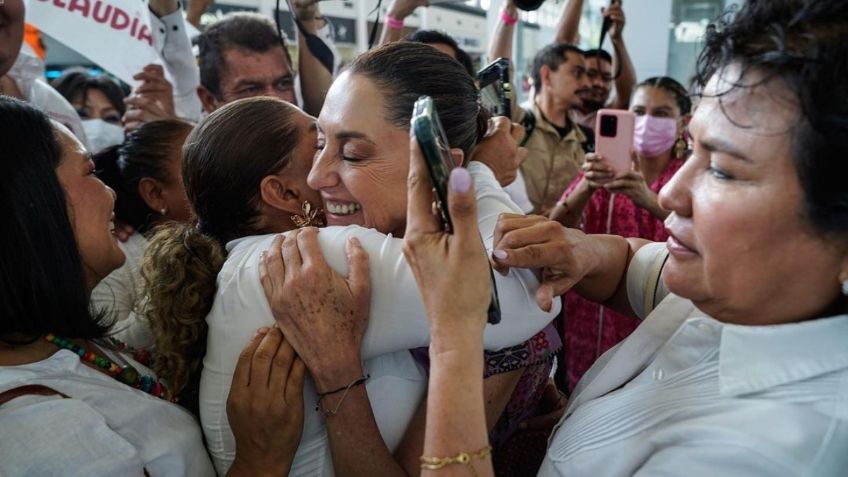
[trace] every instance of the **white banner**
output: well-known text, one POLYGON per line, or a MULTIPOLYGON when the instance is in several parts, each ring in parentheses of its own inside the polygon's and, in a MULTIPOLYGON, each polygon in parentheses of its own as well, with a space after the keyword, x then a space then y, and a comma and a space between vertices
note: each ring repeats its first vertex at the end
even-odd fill
POLYGON ((123 81, 131 85, 138 84, 131 76, 140 72, 146 64, 162 63, 154 48, 147 0, 27 0, 26 21, 33 24, 42 31, 91 60, 123 81))

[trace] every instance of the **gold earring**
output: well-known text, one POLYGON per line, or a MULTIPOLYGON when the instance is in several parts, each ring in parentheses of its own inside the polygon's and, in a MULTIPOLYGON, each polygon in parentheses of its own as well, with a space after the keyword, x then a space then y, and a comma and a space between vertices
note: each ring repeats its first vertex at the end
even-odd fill
POLYGON ((681 135, 675 143, 674 148, 675 156, 678 158, 683 158, 688 146, 684 138, 681 135))
POLYGON ((309 201, 304 201, 302 205, 302 215, 296 214, 289 216, 297 228, 301 228, 313 226, 318 227, 322 227, 326 225, 323 210, 319 208, 315 209, 309 201))

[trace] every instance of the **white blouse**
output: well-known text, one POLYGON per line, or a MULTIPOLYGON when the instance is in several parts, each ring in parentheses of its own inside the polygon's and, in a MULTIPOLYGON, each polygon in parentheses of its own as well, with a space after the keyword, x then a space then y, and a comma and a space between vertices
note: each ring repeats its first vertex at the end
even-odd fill
MULTIPOLYGON (((426 377, 407 350, 429 345, 429 327, 416 283, 401 250, 402 240, 357 226, 323 228, 318 235, 326 259, 332 268, 343 274, 347 273, 344 245, 347 237, 356 236, 368 253, 371 263, 371 313, 362 348, 365 372, 370 374, 367 390, 378 426, 390 450, 397 446, 426 389, 426 377)), ((270 248, 274 235, 242 238, 227 244, 229 254, 217 280, 218 288, 213 307, 207 318, 208 338, 200 389, 200 407, 201 419, 209 450, 219 474, 224 474, 234 459, 234 441, 226 417, 226 400, 238 355, 258 327, 271 325, 274 320, 260 283, 258 270, 260 253, 270 248)), ((500 324, 487 326, 484 339, 487 349, 498 349, 524 342, 552 321, 561 308, 558 299, 549 313, 542 312, 534 300, 539 281, 531 270, 511 270, 507 277, 495 274, 499 291, 503 317, 500 324)), ((315 390, 309 380, 305 390, 305 419, 304 430, 291 475, 334 475, 323 418, 315 410, 315 390)), ((485 165, 473 161, 468 168, 475 182, 478 205, 478 220, 484 242, 490 250, 498 215, 503 212, 520 213, 485 165)))
MULTIPOLYGON (((663 476, 684 475, 693 477, 772 476, 848 476, 848 315, 775 326, 744 326, 721 323, 699 311, 690 301, 669 294, 627 339, 603 355, 580 381, 550 442, 540 476, 663 476)), ((643 247, 634 258, 651 260, 665 248, 663 243, 643 247)), ((628 278, 628 283, 646 283, 628 278)), ((630 267, 638 273, 648 270, 630 267)))
MULTIPOLYGON (((30 395, 19 397, 0 406, 0 476, 141 476, 145 468, 151 476, 209 476, 215 473, 203 444, 200 429, 194 417, 180 407, 130 387, 80 362, 79 356, 63 348, 45 360, 25 365, 0 367, 0 393, 24 385, 44 385, 70 397, 30 395)), ((142 374, 153 375, 152 371, 125 357, 142 374)))
POLYGON ((145 321, 144 316, 139 310, 141 305, 142 285, 140 270, 141 263, 148 241, 142 233, 135 233, 125 242, 119 242, 119 246, 125 255, 126 259, 124 264, 104 278, 92 291, 91 302, 96 311, 104 310, 115 321, 109 333, 135 349, 149 349, 153 347, 154 341, 149 324, 145 321))

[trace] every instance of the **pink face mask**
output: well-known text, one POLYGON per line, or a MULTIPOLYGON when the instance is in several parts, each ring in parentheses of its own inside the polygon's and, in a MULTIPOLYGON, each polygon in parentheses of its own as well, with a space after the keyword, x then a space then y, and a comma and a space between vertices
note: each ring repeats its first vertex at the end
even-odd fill
POLYGON ((677 138, 677 120, 672 118, 667 118, 645 115, 637 116, 635 123, 634 134, 634 148, 641 157, 656 157, 672 148, 677 138))

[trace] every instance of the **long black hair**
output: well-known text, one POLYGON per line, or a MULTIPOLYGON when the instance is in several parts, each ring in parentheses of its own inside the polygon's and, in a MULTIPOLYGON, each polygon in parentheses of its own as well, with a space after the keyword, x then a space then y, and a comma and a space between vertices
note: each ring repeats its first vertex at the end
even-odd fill
POLYGON ((62 152, 53 126, 44 114, 23 102, 0 95, 0 149, 4 173, 0 175, 0 209, 6 214, 0 233, 0 342, 13 345, 30 342, 47 333, 54 333, 69 338, 90 339, 103 336, 108 327, 102 317, 92 316, 82 261, 67 210, 65 195, 56 173, 62 158, 62 152))

